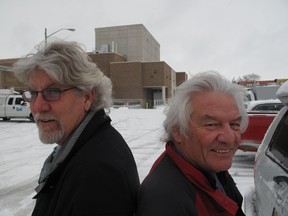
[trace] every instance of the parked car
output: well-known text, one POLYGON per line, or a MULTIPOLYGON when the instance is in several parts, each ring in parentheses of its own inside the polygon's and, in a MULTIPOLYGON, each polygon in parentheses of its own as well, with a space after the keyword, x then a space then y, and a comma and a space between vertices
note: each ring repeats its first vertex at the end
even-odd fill
POLYGON ((247 108, 247 112, 256 111, 280 111, 283 106, 284 106, 279 99, 270 99, 268 100, 260 100, 250 101, 246 104, 247 108))
POLYGON ((262 141, 266 132, 270 125, 273 120, 281 108, 284 106, 279 99, 272 99, 270 100, 263 100, 251 101, 247 103, 247 113, 249 118, 249 122, 247 130, 241 135, 241 141, 239 149, 243 151, 252 151, 256 152, 262 141))
POLYGON ((246 194, 244 200, 244 209, 247 216, 253 215, 262 216, 288 216, 288 82, 285 82, 279 89, 276 96, 280 99, 284 106, 279 112, 271 124, 256 154, 254 170, 254 188, 249 189, 246 194))

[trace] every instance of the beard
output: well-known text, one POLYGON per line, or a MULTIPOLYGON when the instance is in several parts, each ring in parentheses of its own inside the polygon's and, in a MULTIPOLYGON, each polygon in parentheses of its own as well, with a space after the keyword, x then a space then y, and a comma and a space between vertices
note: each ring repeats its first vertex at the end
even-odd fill
POLYGON ((54 116, 49 114, 44 114, 36 113, 34 117, 38 130, 39 137, 42 143, 46 144, 50 144, 59 143, 62 138, 63 138, 65 130, 60 120, 54 116), (48 121, 52 120, 56 122, 57 126, 55 130, 54 128, 53 130, 48 126, 42 126, 40 123, 39 125, 39 120, 43 121, 48 121))

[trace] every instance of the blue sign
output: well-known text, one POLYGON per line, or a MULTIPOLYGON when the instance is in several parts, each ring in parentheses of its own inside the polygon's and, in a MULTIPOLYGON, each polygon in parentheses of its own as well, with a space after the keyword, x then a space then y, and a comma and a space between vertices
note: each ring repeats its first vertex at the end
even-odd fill
POLYGON ((22 107, 16 107, 16 111, 19 112, 23 111, 22 110, 22 107))

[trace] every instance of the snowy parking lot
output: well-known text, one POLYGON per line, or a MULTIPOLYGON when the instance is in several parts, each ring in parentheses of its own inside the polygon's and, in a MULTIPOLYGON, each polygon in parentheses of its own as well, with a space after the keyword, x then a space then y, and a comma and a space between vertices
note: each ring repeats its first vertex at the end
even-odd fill
MULTIPOLYGON (((34 188, 37 184, 38 176, 44 161, 53 149, 54 145, 45 145, 40 142, 38 138, 38 131, 36 125, 28 120, 20 120, 0 121, 0 216, 21 216, 30 215, 34 204, 33 195, 35 195, 34 188)), ((159 140, 162 133, 162 123, 164 119, 163 108, 153 109, 132 109, 122 108, 111 110, 110 115, 112 119, 112 124, 123 136, 133 152, 141 181, 145 178, 155 160, 162 152, 164 148, 164 144, 159 140)), ((240 191, 243 195, 248 188, 253 185, 253 166, 255 154, 245 153, 238 151, 235 156, 232 168, 229 170, 237 184, 240 191)))

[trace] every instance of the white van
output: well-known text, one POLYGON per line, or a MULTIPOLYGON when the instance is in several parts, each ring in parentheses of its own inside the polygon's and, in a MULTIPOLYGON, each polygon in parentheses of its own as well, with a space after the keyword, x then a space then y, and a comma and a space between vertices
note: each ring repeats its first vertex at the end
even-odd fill
POLYGON ((12 90, 8 89, 1 89, 0 92, 0 118, 1 118, 5 121, 9 120, 12 118, 27 118, 31 120, 31 121, 35 121, 34 120, 33 116, 30 110, 30 105, 29 103, 24 101, 21 94, 12 90))

